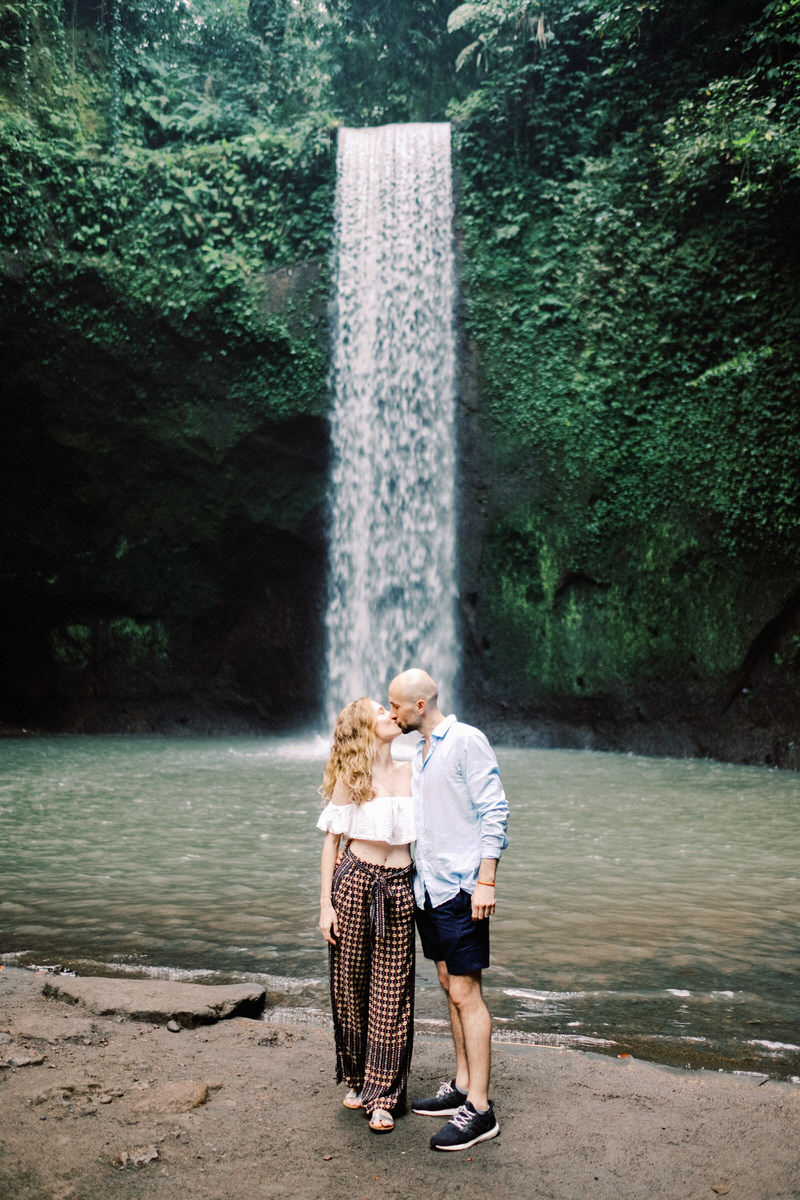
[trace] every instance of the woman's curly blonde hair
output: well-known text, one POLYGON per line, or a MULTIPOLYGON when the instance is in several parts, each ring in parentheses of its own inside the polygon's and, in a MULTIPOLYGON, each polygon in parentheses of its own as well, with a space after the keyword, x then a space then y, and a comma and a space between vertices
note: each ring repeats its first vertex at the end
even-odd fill
POLYGON ((375 721, 375 704, 369 697, 362 697, 347 705, 337 716, 330 756, 325 766, 322 785, 319 790, 325 802, 330 801, 337 781, 341 779, 356 804, 372 799, 374 794, 372 773, 375 756, 376 740, 374 729, 375 721))

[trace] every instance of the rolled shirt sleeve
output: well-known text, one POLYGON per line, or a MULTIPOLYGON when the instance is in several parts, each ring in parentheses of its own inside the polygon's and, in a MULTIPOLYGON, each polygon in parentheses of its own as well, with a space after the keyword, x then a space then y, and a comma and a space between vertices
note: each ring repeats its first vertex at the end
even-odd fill
POLYGON ((480 838, 481 858, 499 859, 508 844, 507 830, 508 826, 509 806, 500 778, 498 764, 486 737, 481 731, 475 730, 472 738, 465 745, 465 772, 469 793, 480 820, 480 838))

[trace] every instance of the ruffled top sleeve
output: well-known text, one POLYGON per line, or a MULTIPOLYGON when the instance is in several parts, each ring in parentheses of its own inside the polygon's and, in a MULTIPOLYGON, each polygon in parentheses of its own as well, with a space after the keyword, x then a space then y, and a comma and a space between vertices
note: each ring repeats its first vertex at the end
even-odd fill
POLYGON ((317 822, 317 828, 326 833, 340 834, 350 838, 383 842, 393 845, 407 844, 415 840, 414 811, 413 798, 409 796, 374 797, 360 804, 335 805, 331 802, 324 808, 317 822))

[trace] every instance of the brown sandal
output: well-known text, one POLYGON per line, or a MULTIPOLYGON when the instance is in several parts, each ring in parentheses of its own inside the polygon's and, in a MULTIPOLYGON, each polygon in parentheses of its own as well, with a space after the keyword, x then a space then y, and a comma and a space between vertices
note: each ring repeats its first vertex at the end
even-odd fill
POLYGON ((391 1132, 394 1127, 394 1121, 391 1113, 384 1109, 378 1108, 373 1111, 370 1117, 369 1124, 370 1129, 377 1133, 384 1133, 391 1132))

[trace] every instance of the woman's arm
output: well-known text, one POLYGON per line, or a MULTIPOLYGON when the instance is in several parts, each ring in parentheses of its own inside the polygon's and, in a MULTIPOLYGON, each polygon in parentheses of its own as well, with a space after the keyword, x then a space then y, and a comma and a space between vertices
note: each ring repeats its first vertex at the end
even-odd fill
POLYGON ((331 898, 333 872, 338 850, 341 835, 328 832, 325 837, 321 858, 321 874, 320 915, 319 926, 325 938, 331 945, 335 945, 338 934, 338 923, 336 914, 331 898))

